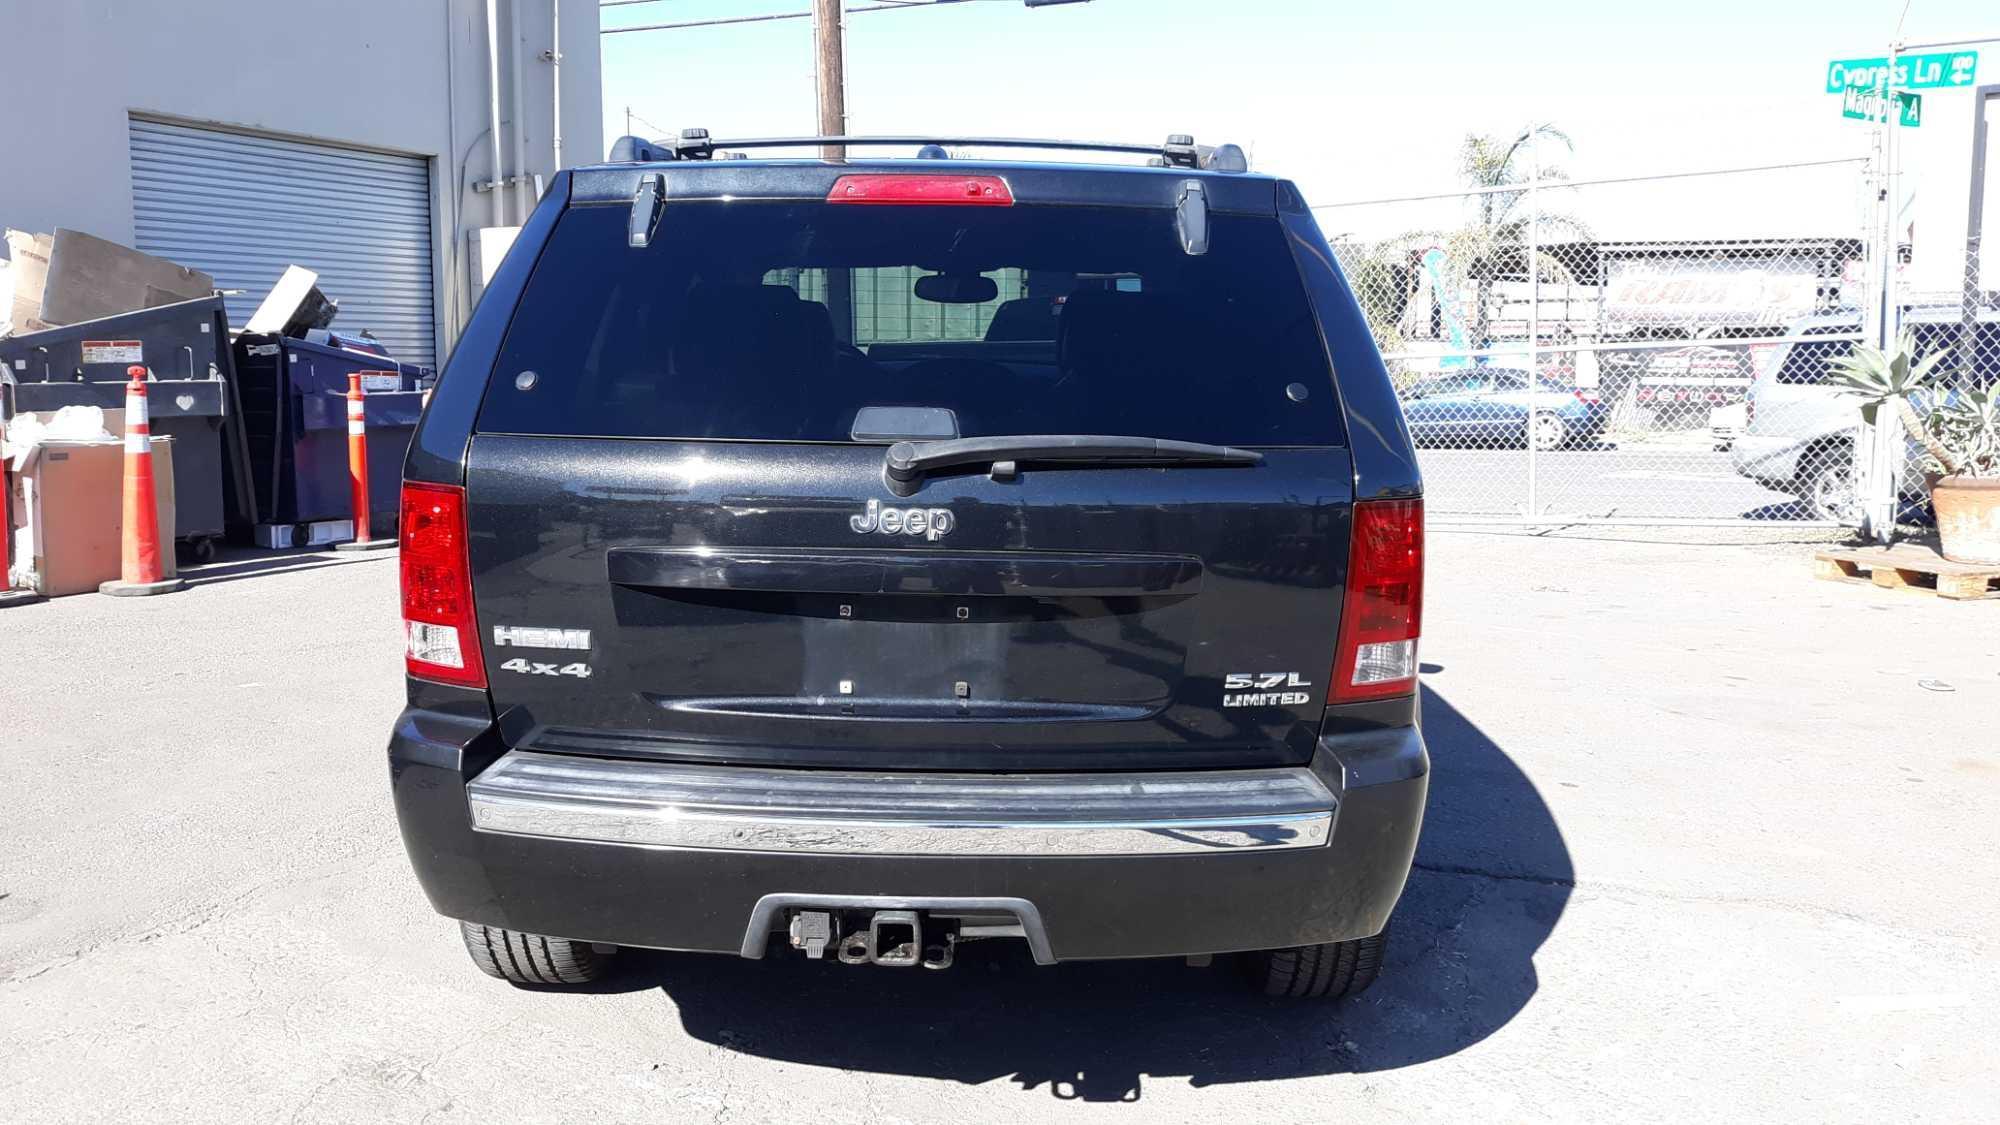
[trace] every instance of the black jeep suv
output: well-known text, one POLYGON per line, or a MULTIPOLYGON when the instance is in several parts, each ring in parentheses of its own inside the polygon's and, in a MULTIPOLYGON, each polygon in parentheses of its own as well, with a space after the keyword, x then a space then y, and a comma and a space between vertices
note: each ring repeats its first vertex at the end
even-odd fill
POLYGON ((584 983, 604 971, 618 946, 943 968, 965 940, 1020 938, 1037 961, 1233 954, 1274 995, 1339 996, 1371 982, 1417 840, 1429 773, 1416 705, 1423 546, 1420 476, 1394 392, 1357 304, 1293 183, 1248 172, 1234 147, 1079 146, 1155 153, 1147 167, 920 158, 719 159, 704 133, 665 146, 623 139, 610 163, 559 174, 492 279, 436 388, 407 458, 400 535, 409 700, 388 745, 396 809, 418 879, 486 972, 517 983, 584 983))

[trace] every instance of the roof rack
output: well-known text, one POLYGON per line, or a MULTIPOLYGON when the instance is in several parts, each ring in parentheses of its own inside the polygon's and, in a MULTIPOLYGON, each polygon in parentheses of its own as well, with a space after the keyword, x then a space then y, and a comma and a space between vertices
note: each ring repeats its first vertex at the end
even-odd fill
POLYGON ((1158 166, 1206 169, 1223 172, 1247 172, 1247 160, 1238 145, 1197 146, 1189 134, 1172 134, 1160 145, 1047 138, 997 137, 948 137, 921 135, 833 136, 773 137, 713 140, 706 129, 688 128, 672 141, 649 141, 636 137, 621 137, 612 147, 609 159, 614 162, 712 159, 719 150, 800 147, 919 147, 923 158, 936 159, 946 145, 1127 153, 1149 155, 1158 166))

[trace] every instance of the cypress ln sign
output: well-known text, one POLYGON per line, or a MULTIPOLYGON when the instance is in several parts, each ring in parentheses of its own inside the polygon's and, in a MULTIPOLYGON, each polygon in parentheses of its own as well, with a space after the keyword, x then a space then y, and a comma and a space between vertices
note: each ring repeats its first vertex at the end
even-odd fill
MULTIPOLYGON (((1847 118, 1878 122, 1884 119, 1884 99, 1876 91, 1862 87, 1849 86, 1842 91, 1842 115, 1847 118)), ((1896 95, 1899 125, 1913 127, 1921 124, 1921 95, 1899 91, 1896 95)))
MULTIPOLYGON (((1893 85, 1902 89, 1924 89, 1973 85, 1979 52, 1967 50, 1938 53, 1902 55, 1897 56, 1893 85)), ((1849 87, 1875 88, 1882 85, 1883 73, 1889 66, 1885 56, 1830 61, 1826 73, 1825 92, 1838 93, 1849 87)))

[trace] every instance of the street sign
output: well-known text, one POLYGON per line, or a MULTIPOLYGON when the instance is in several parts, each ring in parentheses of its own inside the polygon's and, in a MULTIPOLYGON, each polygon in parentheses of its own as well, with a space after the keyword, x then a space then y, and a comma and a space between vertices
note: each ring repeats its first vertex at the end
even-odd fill
MULTIPOLYGON (((1884 119, 1883 99, 1875 90, 1850 85, 1842 91, 1842 115, 1847 118, 1878 122, 1884 119)), ((1913 127, 1921 124, 1921 96, 1915 93, 1897 92, 1899 125, 1913 127)))
MULTIPOLYGON (((1978 51, 1967 50, 1942 53, 1898 55, 1894 85, 1902 89, 1924 89, 1973 85, 1978 59, 1978 51)), ((1849 86, 1875 88, 1881 85, 1882 73, 1887 67, 1886 56, 1836 60, 1828 63, 1825 91, 1836 94, 1849 86)))

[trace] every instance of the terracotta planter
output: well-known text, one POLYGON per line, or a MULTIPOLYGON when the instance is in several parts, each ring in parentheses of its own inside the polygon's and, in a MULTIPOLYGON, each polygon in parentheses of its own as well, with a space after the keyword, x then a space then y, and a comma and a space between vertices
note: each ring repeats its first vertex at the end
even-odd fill
POLYGON ((1973 478, 1953 475, 1936 478, 1931 493, 1941 541, 1941 551, 1947 559, 1963 563, 2000 565, 2000 478, 1973 478))

